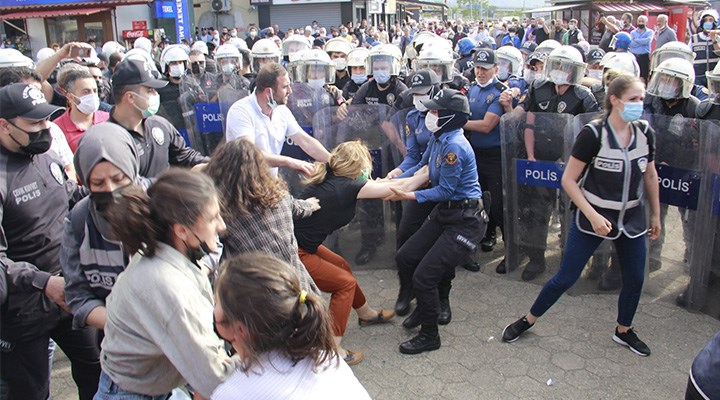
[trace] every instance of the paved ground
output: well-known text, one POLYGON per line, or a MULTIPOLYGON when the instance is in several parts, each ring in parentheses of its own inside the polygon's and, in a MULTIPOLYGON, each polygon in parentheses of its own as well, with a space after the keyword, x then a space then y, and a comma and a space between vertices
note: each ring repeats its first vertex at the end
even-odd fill
MULTIPOLYGON (((459 268, 451 296, 453 322, 440 330, 443 344, 441 350, 414 356, 400 355, 396 346, 414 334, 403 329, 399 317, 387 325, 360 328, 353 313, 346 336, 345 347, 365 353, 365 360, 353 369, 374 399, 540 399, 678 399, 684 392, 688 370, 695 355, 720 328, 720 321, 705 314, 688 312, 675 306, 672 299, 688 280, 663 269, 650 276, 635 321, 639 336, 649 344, 653 353, 647 358, 639 357, 612 341, 617 294, 580 294, 565 296, 539 323, 512 345, 499 341, 503 327, 525 313, 539 291, 539 286, 495 275, 494 267, 501 255, 501 247, 494 252, 479 255, 483 270, 474 274, 459 268), (677 277, 669 280, 663 277, 669 274, 677 277)), ((375 262, 371 267, 355 272, 372 307, 393 307, 397 289, 396 271, 375 262)), ((72 399, 76 397, 67 359, 59 352, 54 367, 52 393, 55 400, 72 399)), ((541 277, 537 283, 543 283, 547 277, 541 277)))

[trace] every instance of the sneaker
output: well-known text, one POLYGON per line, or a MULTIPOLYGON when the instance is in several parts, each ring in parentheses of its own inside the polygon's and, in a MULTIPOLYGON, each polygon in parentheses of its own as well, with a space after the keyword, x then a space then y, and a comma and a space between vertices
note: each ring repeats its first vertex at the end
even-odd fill
POLYGON ((619 333, 616 327, 613 340, 617 343, 627 347, 636 354, 644 357, 649 356, 651 352, 649 348, 643 341, 639 339, 631 327, 626 333, 619 333))
POLYGON ((535 324, 530 324, 525 316, 515 322, 505 327, 502 336, 502 340, 506 342, 511 343, 517 340, 520 336, 523 333, 532 327, 535 324))

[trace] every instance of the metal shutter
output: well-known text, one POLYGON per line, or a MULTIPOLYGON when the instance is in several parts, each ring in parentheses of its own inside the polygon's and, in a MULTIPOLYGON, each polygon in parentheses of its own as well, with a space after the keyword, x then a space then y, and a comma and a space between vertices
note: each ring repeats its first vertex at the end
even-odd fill
POLYGON ((285 32, 290 27, 295 28, 304 27, 311 24, 312 20, 317 20, 319 25, 326 28, 329 35, 331 26, 338 26, 341 22, 341 10, 340 3, 327 3, 329 4, 279 5, 271 6, 270 20, 272 24, 278 24, 281 31, 285 32))

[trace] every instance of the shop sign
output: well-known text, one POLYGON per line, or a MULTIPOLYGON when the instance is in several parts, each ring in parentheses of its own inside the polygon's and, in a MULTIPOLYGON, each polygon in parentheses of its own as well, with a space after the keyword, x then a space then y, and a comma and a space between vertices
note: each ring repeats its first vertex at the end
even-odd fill
POLYGON ((301 4, 305 5, 305 4, 330 3, 345 2, 349 2, 352 0, 272 0, 272 4, 275 5, 301 4))
POLYGON ((189 11, 188 0, 175 0, 173 3, 175 15, 176 23, 176 34, 178 44, 183 39, 187 39, 192 42, 191 36, 190 29, 190 21, 188 13, 189 11))
POLYGON ((123 30, 122 35, 124 39, 134 39, 142 37, 149 37, 149 33, 148 30, 123 30))
POLYGON ((132 30, 147 30, 147 21, 141 20, 137 21, 132 21, 132 30))
POLYGON ((155 1, 155 14, 156 18, 160 19, 165 18, 175 19, 174 5, 172 1, 155 1))

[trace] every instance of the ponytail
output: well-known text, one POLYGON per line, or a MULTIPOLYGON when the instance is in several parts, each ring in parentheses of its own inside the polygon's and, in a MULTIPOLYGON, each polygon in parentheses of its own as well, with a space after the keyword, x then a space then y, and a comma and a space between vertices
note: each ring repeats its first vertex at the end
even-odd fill
POLYGON ((120 242, 122 242, 129 254, 133 254, 141 250, 144 256, 152 257, 155 253, 157 246, 158 227, 155 225, 151 210, 150 199, 146 193, 140 188, 136 186, 130 186, 122 190, 120 197, 112 207, 112 212, 108 213, 107 217, 115 234, 120 242))
POLYGON ((308 185, 317 185, 322 184, 325 180, 328 172, 331 171, 330 163, 315 162, 313 172, 306 178, 302 179, 303 184, 308 185))

